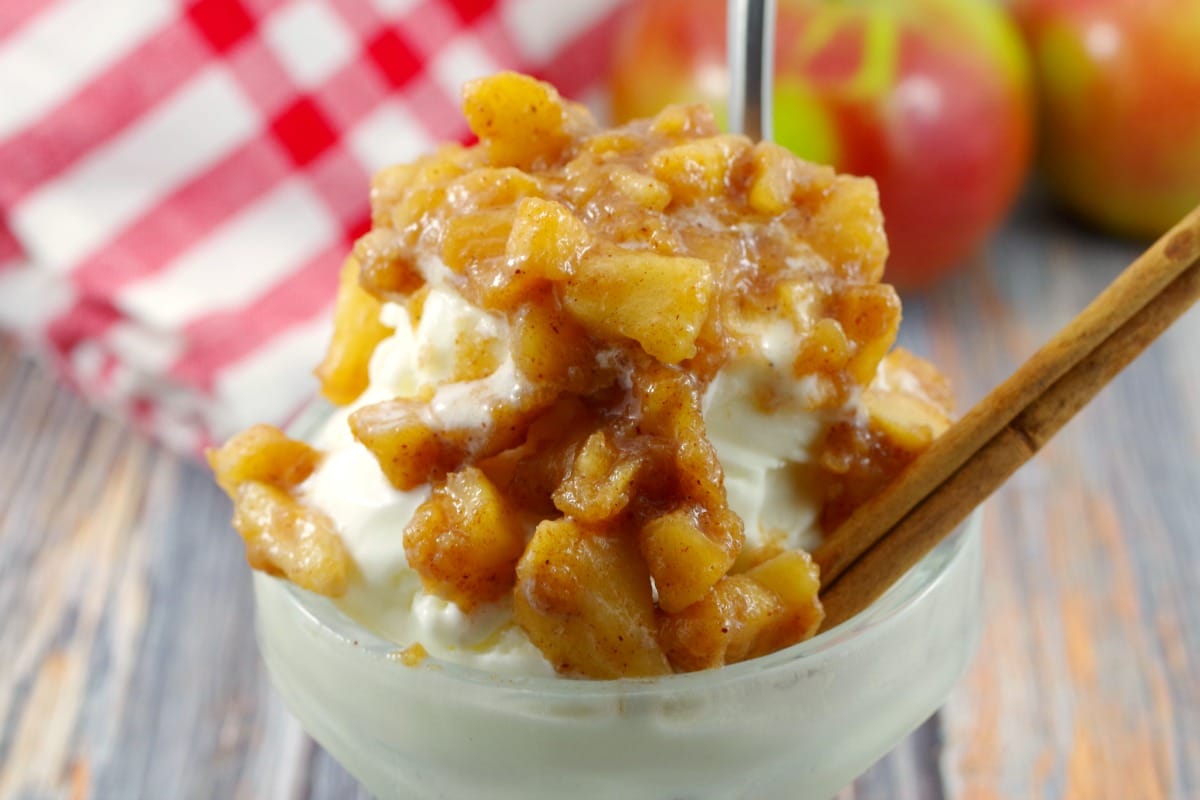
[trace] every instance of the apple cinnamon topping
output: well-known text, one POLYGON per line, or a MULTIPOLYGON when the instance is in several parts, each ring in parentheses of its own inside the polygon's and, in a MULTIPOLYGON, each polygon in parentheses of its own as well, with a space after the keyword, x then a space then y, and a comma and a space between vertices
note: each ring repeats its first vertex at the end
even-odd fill
MULTIPOLYGON (((832 526, 919 453, 946 425, 949 403, 943 380, 930 365, 892 347, 901 315, 897 294, 880 280, 887 251, 874 183, 801 161, 779 145, 719 133, 709 110, 698 106, 668 108, 655 118, 601 131, 583 108, 529 77, 503 74, 467 84, 463 109, 479 144, 453 146, 377 174, 372 187, 372 230, 356 245, 339 289, 333 339, 318 373, 325 396, 337 404, 353 404, 368 386, 371 352, 393 331, 379 320, 386 303, 402 306, 416 327, 431 289, 449 291, 504 323, 507 358, 498 362, 493 348, 460 344, 460 364, 444 383, 413 395, 358 402, 348 422, 397 490, 429 485, 431 493, 402 533, 407 559, 428 590, 469 610, 511 595, 516 622, 561 674, 599 678, 650 675, 716 667, 774 651, 812 636, 822 619, 817 570, 805 552, 769 543, 745 553, 743 522, 729 507, 721 463, 704 427, 704 392, 732 361, 758 364, 754 402, 767 411, 799 404, 826 421, 814 463, 821 476, 822 522, 832 526), (485 409, 484 424, 454 410, 465 404, 485 409)), ((271 540, 270 554, 252 556, 252 564, 329 595, 344 586, 296 567, 302 550, 328 566, 346 559, 320 513, 303 505, 296 488, 317 456, 300 443, 241 435, 209 457, 235 502, 238 527, 248 543, 271 540), (286 452, 298 461, 294 471, 253 467, 286 452), (274 527, 286 516, 304 530, 290 539, 274 527), (256 510, 265 502, 288 512, 263 515, 256 510)))

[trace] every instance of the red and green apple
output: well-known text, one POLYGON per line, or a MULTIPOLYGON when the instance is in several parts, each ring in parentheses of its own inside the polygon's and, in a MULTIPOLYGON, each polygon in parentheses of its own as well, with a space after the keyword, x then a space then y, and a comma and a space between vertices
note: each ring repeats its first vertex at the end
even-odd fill
POLYGON ((1200 202, 1200 0, 1018 0, 1013 9, 1030 46, 1038 86, 1040 167, 1054 193, 1074 213, 1104 229, 1121 234, 1146 237, 1158 236, 1200 202))
MULTIPOLYGON (((1032 123, 1028 64, 1018 32, 1002 9, 988 0, 779 0, 774 105, 775 139, 803 157, 835 166, 837 170, 876 178, 891 249, 886 279, 902 287, 926 285, 967 257, 1005 217, 1026 174, 1031 151, 1032 123)), ((724 0, 643 0, 631 6, 618 37, 611 84, 614 115, 620 120, 653 114, 666 103, 702 101, 712 104, 721 115, 726 95, 724 0)))

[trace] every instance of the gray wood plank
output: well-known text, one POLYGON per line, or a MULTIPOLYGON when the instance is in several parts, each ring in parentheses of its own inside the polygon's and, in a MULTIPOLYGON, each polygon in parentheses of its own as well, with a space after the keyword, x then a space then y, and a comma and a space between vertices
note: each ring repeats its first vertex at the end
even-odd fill
POLYGON ((0 493, 0 620, 0 710, 0 797, 302 797, 313 747, 268 687, 255 650, 249 578, 237 538, 228 532, 229 506, 203 469, 148 443, 117 422, 103 418, 57 384, 44 369, 19 362, 9 347, 0 349, 0 493))
MULTIPOLYGON (((1197 335, 1200 316, 1195 309, 1076 419, 990 503, 987 548, 987 626, 979 659, 942 712, 947 744, 942 763, 948 797, 1194 797, 1200 790, 1195 757, 1200 719, 1197 685, 1200 621, 1188 587, 1196 585, 1200 523, 1200 454, 1196 389, 1200 360, 1181 352, 1197 335)), ((987 352, 989 341, 1001 343, 1008 357, 1018 361, 1090 300, 1139 250, 1061 225, 1035 203, 993 247, 988 269, 991 297, 982 298, 983 326, 954 325, 968 351, 987 352)), ((993 384, 990 360, 961 361, 969 385, 993 384)))

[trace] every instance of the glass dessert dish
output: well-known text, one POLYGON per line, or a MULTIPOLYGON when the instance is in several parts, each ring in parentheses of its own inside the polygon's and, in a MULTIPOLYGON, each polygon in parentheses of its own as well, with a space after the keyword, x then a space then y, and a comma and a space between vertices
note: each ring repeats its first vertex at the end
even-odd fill
POLYGON ((979 546, 976 522, 928 557, 867 612, 815 639, 825 615, 813 548, 926 449, 950 423, 952 393, 935 366, 894 345, 902 311, 894 289, 881 281, 887 249, 874 183, 802 161, 778 145, 720 132, 711 111, 700 106, 669 107, 653 118, 603 131, 585 110, 532 78, 505 72, 464 86, 464 114, 479 143, 447 147, 380 172, 372 182, 372 229, 357 241, 341 270, 330 345, 316 373, 334 409, 313 407, 290 436, 269 424, 254 425, 208 453, 215 479, 230 496, 250 566, 272 577, 256 578, 260 645, 273 680, 307 730, 380 797, 825 797, 849 781, 934 711, 965 665, 979 634, 979 546))
POLYGON ((412 668, 399 662, 399 648, 352 621, 329 600, 260 573, 255 574, 260 649, 274 685, 305 730, 378 798, 655 798, 828 798, 857 777, 941 706, 975 651, 981 630, 981 515, 977 512, 868 610, 834 630, 774 654, 710 671, 645 679, 598 681, 499 676, 430 657, 412 668))
MULTIPOLYGON (((782 651, 715 670, 645 679, 573 680, 556 677, 499 675, 429 656, 409 666, 399 645, 377 635, 345 614, 332 600, 260 572, 254 573, 259 647, 272 682, 305 730, 377 798, 631 798, 826 798, 846 786, 938 709, 974 654, 981 633, 982 515, 977 511, 871 607, 843 625, 782 651)), ((315 406, 299 420, 293 432, 304 437, 328 410, 315 406)))

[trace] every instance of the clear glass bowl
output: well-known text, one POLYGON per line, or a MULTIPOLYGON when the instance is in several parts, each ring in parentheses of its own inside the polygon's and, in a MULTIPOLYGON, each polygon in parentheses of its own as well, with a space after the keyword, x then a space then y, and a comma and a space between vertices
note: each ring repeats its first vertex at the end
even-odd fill
POLYGON ((255 574, 259 644, 272 681, 304 728, 378 798, 533 798, 687 800, 707 798, 828 798, 864 771, 936 710, 970 661, 981 632, 981 523, 978 511, 872 607, 835 630, 769 656, 713 671, 648 679, 608 681, 502 677, 431 658, 415 668, 397 662, 397 645, 373 635, 327 600, 261 574, 255 574))

